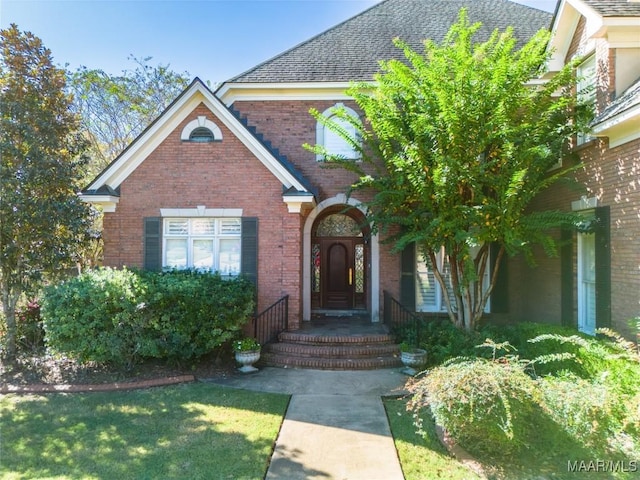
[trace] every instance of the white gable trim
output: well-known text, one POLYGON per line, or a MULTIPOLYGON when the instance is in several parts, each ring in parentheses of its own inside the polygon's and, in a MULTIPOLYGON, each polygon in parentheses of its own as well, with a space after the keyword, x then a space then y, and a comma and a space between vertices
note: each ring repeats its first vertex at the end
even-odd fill
MULTIPOLYGON (((292 187, 301 192, 308 192, 305 186, 290 173, 273 156, 239 121, 212 93, 202 82, 198 79, 144 132, 108 167, 90 184, 87 190, 96 190, 106 185, 116 190, 128 177, 193 111, 202 102, 251 152, 287 189, 292 187)), ((91 201, 91 195, 82 195, 83 199, 91 201)))
POLYGON ((289 100, 348 100, 353 99, 344 92, 351 86, 350 82, 331 82, 267 83, 239 83, 225 83, 216 91, 216 95, 225 105, 230 106, 236 101, 266 101, 289 100))

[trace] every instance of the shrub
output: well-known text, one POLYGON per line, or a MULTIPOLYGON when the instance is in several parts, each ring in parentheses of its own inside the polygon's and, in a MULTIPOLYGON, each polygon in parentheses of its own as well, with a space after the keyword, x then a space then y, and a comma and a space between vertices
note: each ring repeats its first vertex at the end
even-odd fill
POLYGON ((177 361, 189 360, 208 353, 236 336, 253 311, 253 285, 243 278, 224 280, 219 275, 192 271, 177 271, 162 273, 141 272, 106 268, 88 272, 78 277, 46 290, 43 306, 47 344, 52 350, 69 355, 82 361, 90 360, 130 367, 141 358, 162 358, 177 361))
POLYGON ((144 298, 144 313, 153 332, 155 349, 144 352, 146 356, 165 358, 178 361, 187 360, 204 355, 236 337, 253 312, 253 285, 244 278, 224 279, 218 274, 210 274, 192 270, 180 271, 176 270, 159 274, 147 272, 141 274, 147 288, 144 298))
POLYGON ((32 352, 42 349, 44 346, 44 333, 43 324, 41 316, 41 308, 38 300, 32 299, 16 310, 17 344, 18 348, 23 351, 32 352))
POLYGON ((146 337, 141 331, 145 328, 141 317, 139 299, 143 296, 144 286, 135 272, 125 269, 120 270, 106 268, 87 272, 45 290, 42 308, 47 345, 57 352, 66 354, 81 361, 92 361, 125 365, 132 365, 143 346, 139 342, 146 337))
POLYGON ((534 381, 526 375, 518 362, 488 360, 483 358, 457 359, 436 368, 409 388, 413 396, 408 406, 415 414, 428 405, 436 421, 440 425, 459 443, 471 452, 492 455, 508 455, 514 453, 527 443, 530 433, 529 424, 534 421, 539 396, 534 381))

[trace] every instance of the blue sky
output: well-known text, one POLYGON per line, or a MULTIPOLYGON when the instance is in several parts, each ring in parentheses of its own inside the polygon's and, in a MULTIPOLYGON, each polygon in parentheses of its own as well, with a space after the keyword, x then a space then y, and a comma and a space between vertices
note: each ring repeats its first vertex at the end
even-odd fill
MULTIPOLYGON (((100 68, 114 75, 136 66, 127 58, 132 55, 138 58, 153 57, 151 64, 169 64, 171 69, 214 83, 228 79, 366 9, 375 4, 376 0, 0 0, 0 28, 16 23, 21 31, 29 31, 42 39, 45 46, 51 50, 55 63, 73 70, 82 65, 92 68, 100 68)), ((527 5, 553 12, 556 0, 513 0, 527 5)))

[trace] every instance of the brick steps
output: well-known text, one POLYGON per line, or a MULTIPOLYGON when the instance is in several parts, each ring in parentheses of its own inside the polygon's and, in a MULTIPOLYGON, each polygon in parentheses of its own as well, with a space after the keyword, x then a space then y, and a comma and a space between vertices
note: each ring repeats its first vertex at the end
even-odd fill
POLYGON ((392 336, 385 334, 339 335, 315 334, 293 331, 280 334, 278 343, 263 346, 261 364, 269 366, 320 369, 327 370, 366 370, 401 366, 398 346, 394 344, 392 336))

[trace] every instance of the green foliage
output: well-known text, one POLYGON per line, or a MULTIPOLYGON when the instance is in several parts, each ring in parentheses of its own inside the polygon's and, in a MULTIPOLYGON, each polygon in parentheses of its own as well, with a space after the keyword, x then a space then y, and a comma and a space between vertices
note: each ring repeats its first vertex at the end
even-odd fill
MULTIPOLYGON (((437 422, 447 429, 454 438, 471 451, 493 458, 521 454, 523 447, 535 445, 537 449, 562 448, 569 444, 587 446, 594 455, 637 456, 640 449, 637 439, 640 426, 640 357, 630 344, 613 332, 605 331, 607 338, 598 339, 579 335, 564 328, 540 324, 519 324, 507 327, 487 327, 483 333, 503 331, 501 341, 495 341, 488 338, 478 347, 488 352, 488 358, 456 357, 435 368, 411 387, 413 398, 410 406, 416 413, 429 406, 437 422), (530 349, 517 352, 513 346, 521 344, 530 349), (538 334, 525 342, 525 336, 532 333, 538 334)), ((462 350, 458 355, 468 355, 468 350, 462 350)))
POLYGON ((241 328, 248 320, 253 312, 253 286, 243 278, 225 280, 220 275, 200 272, 193 270, 176 270, 163 273, 145 272, 139 273, 145 284, 147 292, 144 298, 144 316, 156 336, 154 345, 157 350, 148 352, 149 356, 179 360, 195 358, 210 352, 236 337, 241 328))
POLYGON ((40 305, 36 299, 29 301, 18 309, 16 313, 17 327, 17 338, 18 348, 23 351, 30 352, 36 352, 44 347, 44 332, 40 305))
POLYGON ((261 346, 259 342, 253 338, 246 337, 242 339, 238 340, 233 343, 233 347, 234 351, 239 352, 243 352, 260 350, 261 346))
MULTIPOLYGON (((381 72, 375 76, 375 86, 369 83, 355 84, 348 90, 366 117, 366 123, 352 122, 361 141, 362 163, 329 156, 328 161, 355 173, 359 178, 349 190, 373 190, 373 199, 367 203, 368 215, 374 232, 385 233, 398 251, 414 241, 429 260, 436 279, 441 285, 450 319, 460 328, 472 330, 480 320, 490 291, 482 292, 479 280, 489 268, 488 247, 493 242, 499 246, 499 253, 490 261, 497 265, 504 254, 524 253, 531 260, 533 244, 541 244, 547 253, 555 254, 555 243, 549 232, 552 227, 573 225, 577 218, 569 212, 529 212, 528 207, 535 196, 567 173, 566 169, 549 170, 562 158, 567 156, 569 141, 574 134, 587 128, 585 118, 574 116, 577 101, 572 92, 575 82, 572 65, 568 65, 545 84, 533 87, 527 83, 540 77, 551 52, 546 48, 550 33, 541 30, 517 51, 512 29, 496 32, 485 43, 475 43, 473 39, 481 24, 471 25, 464 9, 440 46, 427 39, 423 52, 415 52, 399 39, 395 42, 407 61, 391 60, 381 62, 381 72), (432 254, 444 246, 451 269, 452 293, 442 285, 443 267, 437 265, 432 254)), ((314 117, 344 137, 338 122, 322 119, 320 112, 312 111, 314 117)), ((350 121, 345 112, 337 109, 335 118, 350 121)))
POLYGON ((529 424, 535 420, 539 395, 533 381, 518 364, 507 362, 495 362, 479 358, 457 360, 433 369, 410 390, 414 395, 408 407, 417 412, 428 405, 437 423, 447 430, 462 446, 472 451, 492 455, 510 455, 525 445, 529 435, 529 424))
POLYGON ((82 361, 92 361, 127 365, 132 364, 141 351, 149 347, 141 344, 140 340, 144 338, 144 318, 141 312, 143 305, 139 300, 144 296, 144 287, 138 276, 130 270, 118 270, 107 268, 88 272, 59 284, 45 289, 42 307, 47 344, 55 352, 67 354, 82 361))
POLYGON ((66 73, 53 65, 50 51, 44 47, 40 39, 27 32, 20 32, 15 24, 0 32, 0 156, 0 302, 3 306, 7 326, 6 351, 8 358, 15 355, 17 338, 15 312, 23 296, 37 291, 44 276, 60 273, 74 264, 81 246, 87 235, 91 217, 89 207, 78 198, 77 193, 85 159, 86 143, 80 132, 78 118, 71 109, 71 98, 66 92, 66 73))
POLYGON ((82 361, 89 360, 131 366, 141 358, 163 358, 175 361, 190 360, 210 352, 236 337, 242 326, 249 318, 253 310, 253 287, 243 278, 224 280, 218 275, 191 271, 178 271, 162 273, 142 272, 106 268, 85 273, 75 278, 45 290, 43 309, 47 344, 54 351, 67 354, 82 361))
POLYGON ((178 73, 171 70, 168 65, 150 65, 151 57, 140 59, 130 56, 135 65, 135 69, 122 71, 120 75, 112 75, 98 69, 89 69, 84 66, 69 74, 69 86, 74 96, 74 107, 81 117, 82 127, 90 141, 91 162, 87 174, 87 181, 101 171, 143 131, 148 125, 152 123, 173 100, 189 84, 190 76, 187 72, 178 73))

